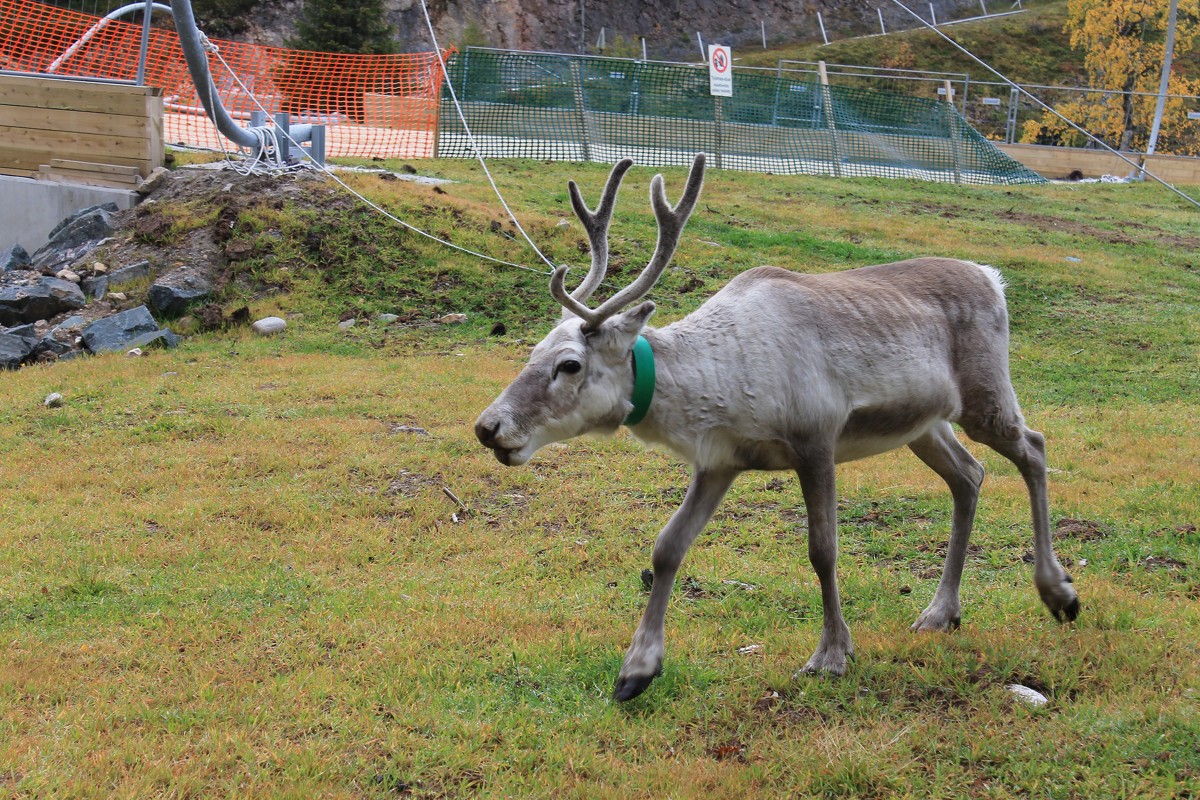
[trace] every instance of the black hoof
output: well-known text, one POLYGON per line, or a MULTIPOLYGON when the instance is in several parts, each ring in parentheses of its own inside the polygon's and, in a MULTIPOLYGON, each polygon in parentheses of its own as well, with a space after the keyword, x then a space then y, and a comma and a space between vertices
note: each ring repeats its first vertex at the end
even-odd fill
POLYGON ((613 698, 619 702, 625 702, 637 697, 645 691, 654 679, 661 673, 661 669, 652 675, 627 678, 623 677, 618 678, 613 691, 613 698))
POLYGON ((1074 621, 1080 612, 1080 604, 1078 598, 1074 598, 1066 606, 1059 610, 1052 611, 1053 616, 1061 623, 1065 623, 1074 621))

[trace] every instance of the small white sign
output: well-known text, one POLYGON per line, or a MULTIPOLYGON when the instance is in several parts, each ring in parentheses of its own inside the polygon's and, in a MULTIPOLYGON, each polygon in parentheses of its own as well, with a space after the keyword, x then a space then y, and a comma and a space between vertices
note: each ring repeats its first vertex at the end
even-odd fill
POLYGON ((731 50, 728 46, 720 45, 708 45, 708 60, 710 76, 710 94, 715 96, 733 97, 732 64, 731 50))
POLYGON ((982 104, 986 106, 1000 106, 1001 102, 1000 98, 984 97, 982 100, 982 104))

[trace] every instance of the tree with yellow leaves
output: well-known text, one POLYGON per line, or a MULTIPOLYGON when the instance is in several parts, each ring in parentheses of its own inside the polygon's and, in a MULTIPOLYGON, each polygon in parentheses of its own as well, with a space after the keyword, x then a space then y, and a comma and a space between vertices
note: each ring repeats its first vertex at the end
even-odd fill
MULTIPOLYGON (((1084 65, 1091 88, 1107 90, 1103 93, 1088 93, 1057 105, 1055 109, 1114 148, 1144 150, 1152 122, 1163 61, 1169 0, 1068 0, 1067 31, 1072 47, 1085 51, 1084 65)), ((1200 154, 1200 134, 1195 123, 1188 120, 1183 99, 1168 97, 1157 150, 1179 154, 1200 154)), ((1087 139, 1048 111, 1040 118, 1026 122, 1021 141, 1082 146, 1087 139)), ((1200 37, 1200 0, 1180 0, 1174 54, 1187 53, 1200 37)), ((1191 95, 1200 93, 1200 81, 1188 79, 1173 69, 1168 87, 1168 94, 1191 95)))

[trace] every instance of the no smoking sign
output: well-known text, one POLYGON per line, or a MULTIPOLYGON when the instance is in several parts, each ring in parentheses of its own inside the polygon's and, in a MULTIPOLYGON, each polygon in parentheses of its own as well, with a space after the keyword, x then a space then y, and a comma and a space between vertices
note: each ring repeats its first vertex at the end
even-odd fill
POLYGON ((732 73, 731 69, 732 61, 730 47, 722 45, 708 45, 708 59, 710 79, 710 95, 732 97, 733 91, 732 73))

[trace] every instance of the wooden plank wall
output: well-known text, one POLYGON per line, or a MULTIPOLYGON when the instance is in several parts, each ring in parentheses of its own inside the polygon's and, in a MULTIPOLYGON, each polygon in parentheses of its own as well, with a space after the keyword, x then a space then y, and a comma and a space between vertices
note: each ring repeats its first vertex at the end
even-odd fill
MULTIPOLYGON (((1100 150, 1019 144, 999 144, 1000 148, 1009 155, 1045 177, 1051 179, 1066 179, 1072 172, 1078 172, 1083 178, 1099 178, 1106 174, 1125 177, 1135 169, 1113 154, 1100 150)), ((1136 163, 1142 163, 1143 159, 1148 170, 1167 182, 1185 184, 1200 184, 1200 158, 1157 155, 1146 157, 1139 153, 1127 153, 1128 157, 1136 163)))
POLYGON ((0 174, 36 177, 56 161, 135 168, 139 176, 145 177, 164 161, 163 130, 163 96, 160 88, 35 77, 0 75, 0 174))

